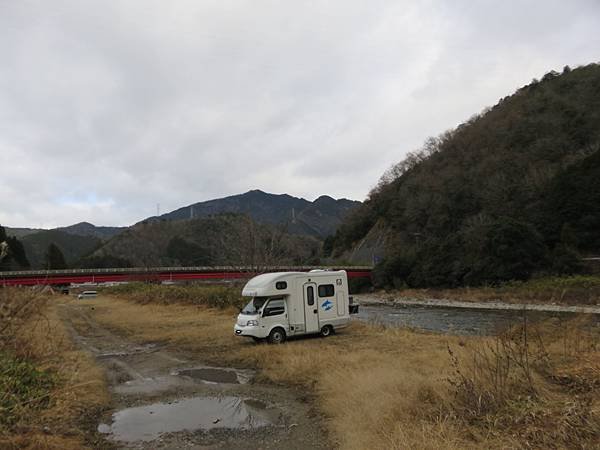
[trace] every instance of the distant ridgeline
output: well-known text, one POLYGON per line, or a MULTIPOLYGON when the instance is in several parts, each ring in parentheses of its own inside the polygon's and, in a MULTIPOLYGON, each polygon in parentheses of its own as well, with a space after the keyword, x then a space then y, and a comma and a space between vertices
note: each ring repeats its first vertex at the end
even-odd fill
POLYGON ((85 222, 66 227, 49 230, 21 228, 6 228, 6 234, 20 246, 28 266, 16 264, 14 257, 10 266, 6 263, 3 270, 17 269, 29 266, 36 269, 71 267, 76 268, 225 265, 247 265, 251 266, 282 264, 302 265, 319 264, 323 237, 334 233, 345 216, 361 202, 322 196, 312 202, 284 194, 277 195, 255 190, 247 193, 194 204, 157 217, 152 217, 130 227, 98 227, 85 222))
POLYGON ((408 154, 406 159, 388 169, 363 204, 349 215, 326 246, 334 255, 358 262, 379 261, 373 276, 380 285, 440 286, 477 285, 515 279, 526 279, 535 273, 570 274, 581 270, 580 255, 600 254, 600 65, 592 64, 575 69, 564 68, 562 74, 551 72, 477 115, 455 129, 427 140, 422 149, 408 154))

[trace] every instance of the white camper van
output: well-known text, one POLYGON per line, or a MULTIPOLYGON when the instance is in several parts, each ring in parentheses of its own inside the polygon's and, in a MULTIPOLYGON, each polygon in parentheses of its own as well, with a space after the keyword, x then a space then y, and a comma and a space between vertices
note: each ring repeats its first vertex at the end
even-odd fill
POLYGON ((234 327, 234 331, 237 336, 251 337, 257 340, 266 338, 272 343, 283 343, 287 337, 315 333, 327 336, 336 330, 345 327, 349 323, 351 308, 353 313, 358 311, 357 305, 351 305, 346 272, 342 270, 338 271, 314 270, 310 272, 283 272, 262 274, 251 279, 243 288, 242 295, 252 298, 242 310, 234 327))

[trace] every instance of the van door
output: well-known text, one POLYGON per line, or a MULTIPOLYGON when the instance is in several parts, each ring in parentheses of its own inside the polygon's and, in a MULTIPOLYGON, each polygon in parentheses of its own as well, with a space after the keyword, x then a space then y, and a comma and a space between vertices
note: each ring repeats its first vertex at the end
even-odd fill
POLYGON ((306 330, 307 333, 318 332, 319 330, 318 307, 316 300, 316 284, 312 283, 308 283, 304 285, 304 314, 306 330))
POLYGON ((269 333, 271 329, 277 326, 283 327, 287 334, 289 330, 289 326, 288 315, 286 309, 284 297, 277 297, 275 298, 271 298, 263 308, 262 316, 260 320, 261 328, 264 328, 266 333, 269 333))

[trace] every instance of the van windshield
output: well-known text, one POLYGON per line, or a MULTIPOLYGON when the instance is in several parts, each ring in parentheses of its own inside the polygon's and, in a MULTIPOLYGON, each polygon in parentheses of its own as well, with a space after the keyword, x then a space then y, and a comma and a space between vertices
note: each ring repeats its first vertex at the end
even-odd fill
POLYGON ((253 314, 257 314, 262 306, 263 306, 268 299, 270 297, 255 297, 242 309, 241 313, 250 315, 253 314))

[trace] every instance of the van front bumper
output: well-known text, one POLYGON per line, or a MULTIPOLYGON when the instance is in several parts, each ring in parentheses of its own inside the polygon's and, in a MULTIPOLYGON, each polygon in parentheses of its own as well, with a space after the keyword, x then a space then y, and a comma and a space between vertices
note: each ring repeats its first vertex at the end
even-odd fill
POLYGON ((242 326, 237 323, 234 327, 234 334, 237 336, 264 338, 267 336, 264 333, 264 329, 262 329, 258 326, 242 326))

